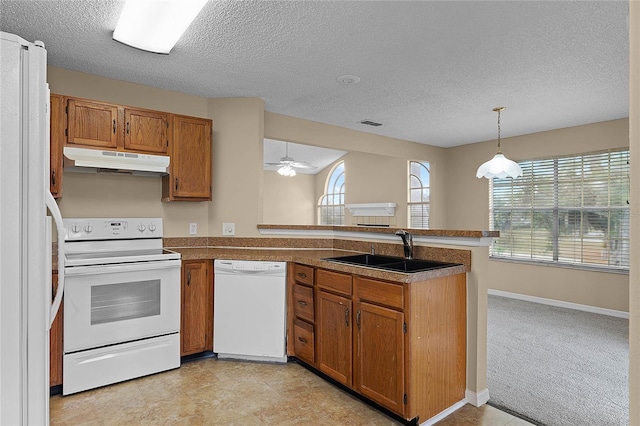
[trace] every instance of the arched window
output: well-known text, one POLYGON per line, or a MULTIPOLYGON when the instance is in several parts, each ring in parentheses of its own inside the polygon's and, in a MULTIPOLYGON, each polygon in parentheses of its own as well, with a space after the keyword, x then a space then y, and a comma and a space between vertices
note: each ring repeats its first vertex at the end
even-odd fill
POLYGON ((318 206, 318 223, 321 225, 344 225, 344 196, 345 192, 344 165, 344 161, 339 161, 334 167, 328 176, 325 188, 325 194, 319 199, 318 206))
POLYGON ((429 229, 429 214, 430 206, 429 202, 430 194, 430 166, 428 162, 423 162, 409 161, 409 186, 408 209, 408 220, 410 228, 414 228, 429 229))

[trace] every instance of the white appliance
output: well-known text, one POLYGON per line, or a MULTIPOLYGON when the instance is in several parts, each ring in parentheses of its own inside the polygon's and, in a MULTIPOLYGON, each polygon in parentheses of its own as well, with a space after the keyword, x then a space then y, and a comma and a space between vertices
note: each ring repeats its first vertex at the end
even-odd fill
POLYGON ((231 260, 214 260, 215 283, 214 288, 214 352, 221 358, 227 358, 286 363, 286 263, 231 260))
MULTIPOLYGON (((49 95, 46 79, 46 51, 42 42, 31 43, 13 34, 0 32, 0 136, 0 355, 0 425, 43 425, 49 423, 49 328, 57 312, 64 287, 64 273, 59 274, 59 285, 54 304, 51 306, 51 220, 47 215, 47 206, 55 220, 59 235, 63 235, 61 214, 49 190, 49 95)), ((59 242, 59 256, 63 257, 64 243, 59 242)))
POLYGON ((65 274, 66 278, 64 328, 63 396, 77 392, 179 367, 180 361, 180 254, 162 248, 162 218, 102 218, 80 219, 64 219, 66 256, 65 274))
POLYGON ((153 176, 166 175, 170 161, 170 157, 165 155, 156 155, 106 150, 64 146, 63 151, 64 157, 64 167, 65 171, 83 172, 87 173, 108 172, 148 176, 153 176))

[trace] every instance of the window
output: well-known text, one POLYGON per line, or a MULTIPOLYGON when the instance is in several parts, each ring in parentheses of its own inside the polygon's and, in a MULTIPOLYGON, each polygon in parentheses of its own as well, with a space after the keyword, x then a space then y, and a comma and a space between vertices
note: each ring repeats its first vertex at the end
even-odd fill
POLYGON ((523 176, 516 179, 493 179, 490 183, 490 229, 500 230, 500 236, 493 244, 490 251, 492 257, 526 260, 624 270, 629 268, 629 150, 594 153, 577 156, 518 162, 523 170, 523 176))
POLYGON ((344 160, 335 165, 333 169, 329 174, 325 189, 325 193, 320 199, 318 205, 318 221, 320 225, 344 225, 344 195, 345 191, 344 168, 344 160))
POLYGON ((410 228, 420 228, 425 229, 429 228, 429 204, 430 190, 429 186, 430 170, 429 162, 423 162, 409 161, 409 185, 408 208, 408 222, 410 228))

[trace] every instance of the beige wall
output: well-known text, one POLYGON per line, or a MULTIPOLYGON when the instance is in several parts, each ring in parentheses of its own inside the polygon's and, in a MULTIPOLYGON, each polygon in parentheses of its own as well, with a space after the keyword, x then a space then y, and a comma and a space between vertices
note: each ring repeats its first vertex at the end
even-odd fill
MULTIPOLYGON (((623 311, 628 311, 628 274, 590 272, 574 269, 538 266, 500 261, 489 261, 488 274, 488 288, 623 311)), ((488 229, 489 223, 488 206, 488 180, 475 178, 475 171, 480 164, 493 156, 496 151, 496 140, 451 148, 447 154, 447 185, 446 207, 447 215, 446 228, 467 229, 488 229)), ((628 118, 611 121, 503 139, 502 146, 504 154, 513 160, 521 160, 602 150, 611 148, 628 147, 628 118)))
POLYGON ((378 202, 396 202, 400 208, 397 214, 398 226, 406 226, 406 193, 407 189, 406 176, 406 160, 427 161, 431 164, 431 205, 431 228, 444 228, 446 219, 445 202, 445 163, 447 149, 380 136, 268 112, 265 112, 265 122, 264 133, 267 138, 348 151, 351 152, 345 157, 345 183, 348 187, 345 203, 378 202))
POLYGON ((222 235, 222 223, 235 223, 236 236, 255 236, 259 234, 256 225, 262 222, 263 149, 263 130, 264 102, 258 98, 209 99, 209 116, 213 121, 213 154, 212 171, 213 175, 212 192, 212 202, 208 203, 209 207, 209 236, 222 235))
POLYGON ((264 171, 263 178, 263 223, 268 224, 298 225, 315 224, 315 213, 317 209, 317 200, 315 194, 316 175, 298 173, 295 177, 287 177, 279 175, 276 171, 264 171))

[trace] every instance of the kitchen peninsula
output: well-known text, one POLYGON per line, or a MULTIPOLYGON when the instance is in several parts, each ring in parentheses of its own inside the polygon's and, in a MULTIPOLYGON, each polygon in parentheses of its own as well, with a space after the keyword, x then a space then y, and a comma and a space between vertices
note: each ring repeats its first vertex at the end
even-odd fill
POLYGON ((453 263, 457 266, 414 273, 403 273, 333 262, 326 258, 373 251, 379 255, 402 257, 403 247, 394 228, 351 226, 307 226, 257 225, 264 237, 253 238, 233 237, 165 238, 164 247, 180 252, 186 265, 201 263, 208 269, 213 259, 233 259, 289 262, 288 274, 287 351, 311 369, 406 420, 436 421, 468 402, 477 405, 486 402, 486 377, 479 380, 475 363, 466 362, 477 358, 486 363, 486 355, 478 356, 477 338, 486 334, 486 323, 479 325, 477 305, 486 303, 486 285, 481 296, 478 290, 477 269, 485 268, 488 257, 487 247, 498 232, 454 230, 410 230, 417 244, 414 248, 415 258, 453 263))

